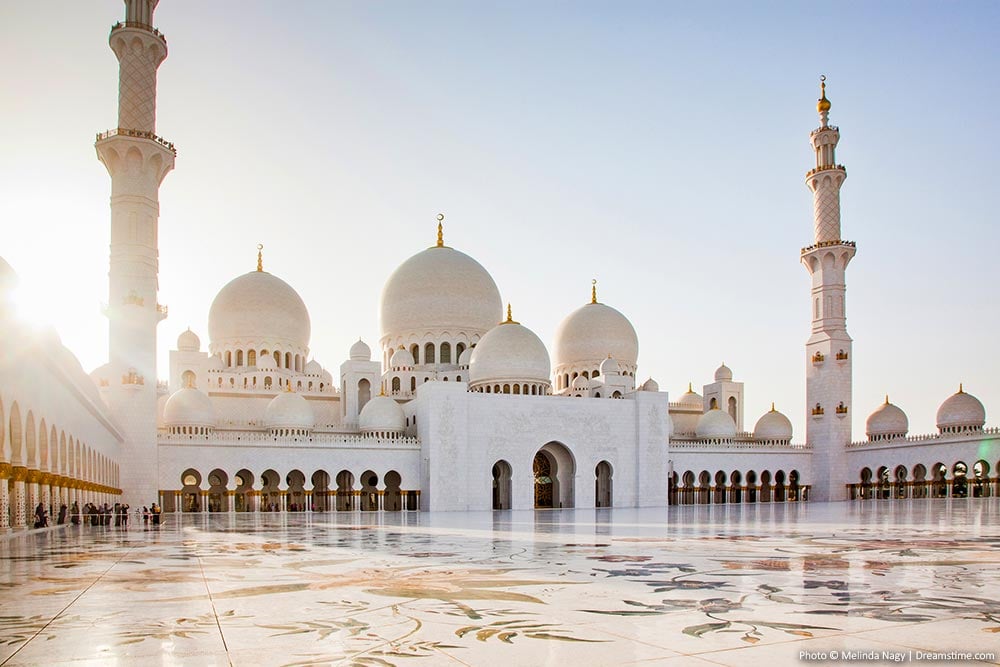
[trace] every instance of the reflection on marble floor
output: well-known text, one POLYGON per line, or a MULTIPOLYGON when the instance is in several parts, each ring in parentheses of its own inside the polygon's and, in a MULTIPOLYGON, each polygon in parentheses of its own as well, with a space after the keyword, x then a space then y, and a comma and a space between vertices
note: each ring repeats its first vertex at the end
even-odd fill
POLYGON ((351 665, 780 664, 797 661, 800 653, 854 650, 994 652, 981 661, 997 662, 1000 650, 1000 500, 993 498, 892 503, 674 507, 667 510, 601 510, 434 514, 169 515, 160 529, 77 527, 0 539, 0 664, 88 664, 351 665))

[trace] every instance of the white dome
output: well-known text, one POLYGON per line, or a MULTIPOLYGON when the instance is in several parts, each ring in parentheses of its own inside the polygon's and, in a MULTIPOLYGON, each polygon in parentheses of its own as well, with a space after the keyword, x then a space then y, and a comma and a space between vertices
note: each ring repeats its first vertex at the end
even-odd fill
POLYGON ((518 323, 509 320, 494 327, 484 336, 473 350, 469 362, 469 381, 471 385, 483 382, 498 381, 510 381, 548 384, 551 367, 548 353, 545 346, 535 333, 518 323))
POLYGON ((454 332, 478 333, 482 334, 493 328, 502 317, 502 306, 499 292, 493 278, 476 260, 454 249, 444 246, 429 248, 409 258, 394 271, 386 282, 381 296, 380 315, 381 337, 444 329, 454 332))
POLYGON ((886 402, 878 407, 868 418, 866 422, 866 435, 870 438, 874 436, 905 436, 908 431, 908 419, 905 413, 897 406, 888 402, 888 396, 886 402))
POLYGON ((641 385, 640 389, 641 391, 654 392, 659 392, 659 385, 653 378, 649 378, 641 385))
POLYGON ((716 408, 704 413, 699 419, 696 428, 696 436, 700 439, 730 439, 736 436, 736 426, 731 416, 726 412, 716 408))
POLYGON ((319 362, 313 359, 306 364, 304 368, 304 375, 317 376, 322 373, 323 369, 319 362))
POLYGON ((581 375, 575 378, 574 378, 571 384, 571 388, 575 390, 587 390, 589 387, 589 379, 581 375))
POLYGON ((690 384, 687 392, 681 396, 679 403, 686 406, 703 410, 704 406, 704 400, 702 396, 696 392, 694 392, 690 384))
POLYGON ((4 258, 0 256, 0 294, 13 290, 17 285, 19 280, 16 272, 4 258))
POLYGON ((365 404, 359 416, 359 426, 362 433, 377 432, 402 432, 405 424, 405 417, 402 407, 393 399, 387 396, 381 395, 372 398, 365 404))
POLYGON ((333 383, 333 378, 332 374, 328 371, 324 369, 320 374, 320 379, 324 381, 325 383, 329 385, 333 383))
POLYGON ((273 370, 278 368, 277 364, 272 356, 268 355, 262 355, 257 358, 256 367, 261 370, 273 370))
POLYGON ((974 429, 982 428, 985 423, 985 409, 981 402, 974 396, 965 392, 960 385, 959 392, 951 396, 942 403, 937 412, 937 426, 941 429, 945 428, 974 429))
POLYGON ((620 365, 617 360, 610 356, 600 363, 600 373, 605 376, 614 374, 616 375, 621 373, 620 365))
POLYGON ((167 400, 163 409, 163 421, 166 426, 206 426, 211 427, 215 425, 215 413, 211 402, 207 395, 195 388, 183 388, 172 394, 167 400))
POLYGON ((557 367, 565 365, 597 365, 610 355, 626 366, 635 366, 638 355, 638 342, 636 332, 627 318, 614 308, 601 303, 588 303, 569 314, 560 324, 557 330, 555 348, 555 363, 557 367))
POLYGON ((216 348, 226 345, 262 339, 271 343, 302 349, 308 348, 310 336, 310 318, 305 305, 296 291, 281 279, 263 271, 253 271, 236 278, 223 287, 216 296, 211 306, 209 316, 209 333, 211 345, 216 348))
POLYGON ((414 360, 412 354, 402 346, 392 354, 390 361, 390 368, 406 368, 414 366, 414 360))
POLYGON ((217 355, 213 355, 208 358, 208 370, 224 370, 224 363, 221 358, 217 355))
POLYGON ((733 373, 731 369, 723 363, 715 372, 715 376, 714 377, 716 382, 728 382, 732 381, 733 377, 733 373))
POLYGON ((178 351, 189 351, 196 352, 200 351, 201 342, 198 336, 188 328, 187 330, 181 333, 178 337, 176 346, 178 351))
POLYGON ((371 361, 371 348, 359 338, 358 341, 353 344, 349 352, 349 358, 353 361, 371 361))
POLYGON ((297 393, 287 392, 278 393, 268 404, 265 411, 264 421, 267 427, 275 428, 311 429, 314 424, 314 416, 312 410, 303 396, 297 393))
POLYGON ((790 441, 793 433, 791 421, 782 413, 776 410, 772 406, 771 410, 760 417, 754 428, 753 434, 755 439, 763 441, 790 441))
POLYGON ((468 367, 470 363, 472 353, 474 348, 470 347, 465 349, 459 357, 458 363, 460 367, 468 367))

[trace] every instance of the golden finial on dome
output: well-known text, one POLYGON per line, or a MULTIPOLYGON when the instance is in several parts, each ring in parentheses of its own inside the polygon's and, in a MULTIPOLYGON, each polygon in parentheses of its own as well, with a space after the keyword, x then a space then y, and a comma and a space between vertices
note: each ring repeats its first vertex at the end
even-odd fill
POLYGON ((958 393, 960 394, 964 393, 963 383, 960 383, 960 385, 958 393))
POLYGON ((692 388, 692 384, 690 381, 688 385, 688 389, 687 393, 694 393, 692 388))
POLYGON ((596 293, 596 283, 597 283, 596 279, 592 279, 592 298, 591 302, 592 304, 596 304, 598 303, 596 293))
POLYGON ((821 83, 821 97, 817 103, 817 111, 820 113, 828 113, 831 108, 831 102, 826 98, 825 91, 825 83, 826 79, 825 75, 821 75, 820 79, 821 83))
POLYGON ((262 273, 263 269, 262 254, 263 244, 258 243, 257 246, 258 251, 257 262, 257 271, 262 273))
POLYGON ((885 396, 885 405, 889 405, 890 403, 889 398, 887 393, 885 396))
POLYGON ((773 403, 772 401, 771 408, 770 412, 776 412, 775 405, 774 401, 773 403))
POLYGON ((444 247, 443 232, 443 221, 445 217, 443 213, 438 213, 437 218, 438 222, 436 247, 444 247))

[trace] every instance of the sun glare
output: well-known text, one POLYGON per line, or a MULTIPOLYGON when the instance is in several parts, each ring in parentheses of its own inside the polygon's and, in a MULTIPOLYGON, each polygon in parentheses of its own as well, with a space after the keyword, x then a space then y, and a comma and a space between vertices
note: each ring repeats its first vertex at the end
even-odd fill
POLYGON ((47 305, 50 299, 40 291, 22 283, 13 291, 13 299, 16 315, 20 320, 34 328, 41 329, 52 325, 51 319, 47 312, 47 305))

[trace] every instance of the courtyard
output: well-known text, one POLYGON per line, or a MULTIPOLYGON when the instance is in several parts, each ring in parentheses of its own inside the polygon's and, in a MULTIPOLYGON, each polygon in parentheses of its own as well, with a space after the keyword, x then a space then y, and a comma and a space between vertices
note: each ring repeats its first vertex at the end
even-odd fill
POLYGON ((1000 642, 1000 498, 672 507, 668 509, 620 509, 455 513, 291 513, 167 514, 161 526, 100 527, 72 526, 0 537, 0 664, 344 665, 777 665, 874 651, 907 659, 952 657, 952 664, 997 663, 1000 642))

